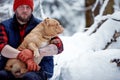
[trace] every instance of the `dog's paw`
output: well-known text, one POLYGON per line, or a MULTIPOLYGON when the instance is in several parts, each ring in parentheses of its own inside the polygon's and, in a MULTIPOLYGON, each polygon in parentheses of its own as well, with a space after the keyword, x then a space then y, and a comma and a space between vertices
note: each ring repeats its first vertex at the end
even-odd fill
POLYGON ((39 57, 40 55, 38 50, 36 50, 35 52, 34 50, 34 55, 35 57, 39 57))

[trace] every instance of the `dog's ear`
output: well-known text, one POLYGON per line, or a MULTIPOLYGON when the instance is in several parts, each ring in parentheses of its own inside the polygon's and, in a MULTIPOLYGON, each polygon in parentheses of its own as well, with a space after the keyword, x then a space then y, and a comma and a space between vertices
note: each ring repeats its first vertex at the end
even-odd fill
POLYGON ((44 21, 47 26, 49 25, 49 20, 50 18, 48 16, 47 19, 46 17, 44 21))
POLYGON ((8 65, 10 66, 6 65, 4 69, 8 71, 11 71, 12 67, 13 66, 8 65))
POLYGON ((8 71, 11 71, 13 66, 13 60, 12 59, 7 61, 5 66, 4 69, 8 71))

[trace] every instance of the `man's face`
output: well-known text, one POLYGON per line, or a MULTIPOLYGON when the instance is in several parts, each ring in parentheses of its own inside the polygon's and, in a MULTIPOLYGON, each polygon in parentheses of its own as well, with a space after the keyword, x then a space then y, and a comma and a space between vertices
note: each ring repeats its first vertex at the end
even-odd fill
POLYGON ((22 5, 18 7, 15 12, 16 14, 17 19, 20 21, 25 23, 29 21, 30 18, 32 13, 32 8, 31 10, 30 6, 26 5, 22 5))

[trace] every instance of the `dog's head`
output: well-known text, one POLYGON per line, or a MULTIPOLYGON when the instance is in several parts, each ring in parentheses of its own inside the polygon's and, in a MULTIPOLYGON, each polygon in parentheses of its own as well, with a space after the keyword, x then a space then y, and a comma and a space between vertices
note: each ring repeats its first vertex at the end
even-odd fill
POLYGON ((10 61, 9 59, 9 63, 8 61, 5 67, 6 70, 11 71, 12 74, 17 78, 21 77, 22 75, 28 71, 26 65, 22 62, 16 59, 11 59, 10 61))
POLYGON ((11 70, 12 74, 17 78, 23 77, 21 76, 27 72, 27 70, 26 66, 20 63, 21 64, 14 64, 11 70))
POLYGON ((57 36, 57 35, 62 33, 64 29, 60 24, 59 21, 55 20, 57 19, 46 18, 43 22, 44 27, 43 31, 46 37, 47 36, 53 36, 51 37, 57 36))

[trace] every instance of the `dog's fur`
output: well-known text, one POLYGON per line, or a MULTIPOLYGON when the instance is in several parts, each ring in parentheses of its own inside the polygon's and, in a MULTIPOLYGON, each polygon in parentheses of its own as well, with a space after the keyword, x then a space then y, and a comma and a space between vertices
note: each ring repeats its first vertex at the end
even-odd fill
POLYGON ((11 71, 12 74, 17 78, 23 77, 22 76, 23 74, 27 72, 28 72, 26 64, 21 61, 17 59, 9 59, 6 64, 5 68, 7 71, 11 71))
MULTIPOLYGON (((63 32, 64 29, 63 28, 58 21, 54 19, 46 18, 46 19, 37 25, 24 39, 24 40, 18 48, 18 50, 22 50, 27 48, 28 49, 32 50, 34 53, 34 57, 35 55, 34 61, 38 64, 41 62, 42 56, 40 56, 39 51, 38 49, 45 46, 49 44, 49 42, 51 39, 52 38, 63 32)), ((26 66, 25 64, 20 61, 16 59, 9 59, 6 65, 5 69, 12 72, 15 77, 18 73, 17 73, 18 71, 20 75, 27 72, 28 71, 23 69, 27 67, 23 67, 26 66)))

